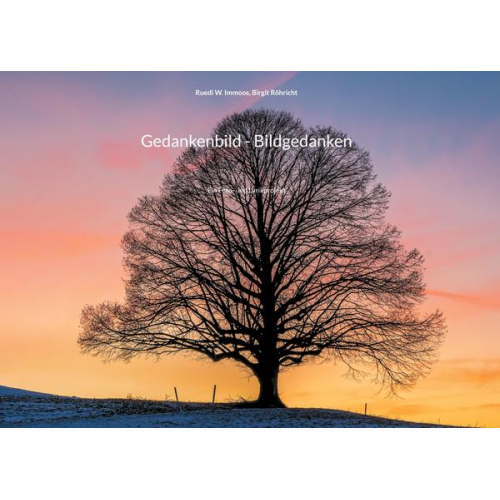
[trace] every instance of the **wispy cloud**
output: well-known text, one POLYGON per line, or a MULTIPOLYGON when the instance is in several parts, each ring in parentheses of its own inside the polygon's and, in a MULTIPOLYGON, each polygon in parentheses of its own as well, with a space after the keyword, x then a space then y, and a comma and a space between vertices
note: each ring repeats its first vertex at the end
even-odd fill
POLYGON ((453 293, 444 291, 434 290, 426 290, 426 295, 448 299, 472 306, 489 310, 500 311, 500 298, 489 295, 473 295, 453 293))
POLYGON ((500 359, 494 358, 489 359, 479 358, 464 359, 443 360, 436 366, 433 377, 433 383, 445 384, 452 384, 456 387, 463 387, 464 384, 476 386, 477 387, 500 382, 500 359))
POLYGON ((60 259, 74 257, 80 255, 105 249, 119 248, 121 235, 115 234, 69 233, 57 231, 40 231, 13 230, 0 232, 0 239, 2 243, 0 247, 0 261, 16 262, 28 260, 42 261, 49 265, 57 264, 60 259))

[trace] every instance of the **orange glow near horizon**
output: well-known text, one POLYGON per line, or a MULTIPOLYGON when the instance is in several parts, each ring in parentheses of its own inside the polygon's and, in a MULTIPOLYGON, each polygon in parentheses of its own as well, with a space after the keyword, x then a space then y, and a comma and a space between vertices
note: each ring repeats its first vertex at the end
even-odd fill
MULTIPOLYGON (((81 309, 86 303, 123 299, 120 238, 127 228, 126 215, 139 196, 156 191, 178 152, 144 150, 137 144, 144 133, 206 136, 217 121, 229 113, 257 104, 257 99, 230 98, 217 101, 194 100, 195 78, 177 74, 136 96, 139 84, 122 89, 98 87, 82 78, 30 75, 0 78, 0 385, 56 394, 89 397, 172 397, 175 385, 182 400, 210 401, 214 383, 219 401, 256 397, 257 383, 245 370, 230 362, 216 364, 183 356, 137 359, 128 364, 118 363, 105 364, 99 359, 81 354, 77 342, 81 309)), ((403 134, 404 124, 394 133, 391 124, 377 123, 377 127, 360 127, 359 135, 367 147, 386 130, 387 151, 372 151, 375 171, 394 194, 387 218, 403 231, 403 240, 408 247, 417 246, 426 258, 427 299, 424 309, 441 308, 447 317, 448 335, 432 373, 398 398, 386 398, 368 377, 360 381, 344 378, 345 368, 327 361, 298 367, 280 375, 280 393, 288 406, 335 408, 363 412, 365 402, 371 414, 411 420, 449 424, 500 427, 500 268, 498 261, 500 238, 498 231, 498 173, 492 148, 499 128, 488 123, 483 134, 467 146, 438 153, 424 159, 390 142, 391 134, 403 134)), ((261 105, 285 106, 301 118, 308 113, 308 125, 329 122, 342 129, 335 109, 328 114, 320 105, 297 101, 262 101, 261 105)), ((302 95, 312 85, 294 74, 245 74, 238 77, 257 88, 303 85, 302 95)), ((453 145, 453 129, 444 127, 444 137, 453 145)), ((432 127, 421 126, 420 135, 435 133, 432 127)))

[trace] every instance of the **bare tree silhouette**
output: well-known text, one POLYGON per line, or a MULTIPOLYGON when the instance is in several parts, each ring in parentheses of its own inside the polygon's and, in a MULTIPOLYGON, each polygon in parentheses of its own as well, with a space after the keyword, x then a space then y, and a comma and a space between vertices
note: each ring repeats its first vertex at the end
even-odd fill
POLYGON ((416 310, 424 297, 421 254, 415 249, 407 252, 400 242, 400 231, 383 220, 390 193, 375 181, 369 154, 355 145, 340 148, 332 147, 254 147, 255 134, 301 138, 345 135, 331 128, 305 129, 299 120, 284 112, 260 110, 237 113, 223 120, 213 132, 218 136, 241 136, 242 147, 208 147, 187 149, 176 162, 173 173, 166 176, 159 195, 142 197, 129 215, 131 229, 123 238, 127 276, 125 304, 107 303, 83 308, 79 341, 83 351, 125 361, 141 353, 158 355, 188 351, 204 355, 214 361, 231 359, 247 367, 259 379, 260 391, 256 406, 284 406, 278 394, 278 375, 281 368, 294 366, 314 357, 328 357, 345 362, 353 374, 372 369, 375 380, 391 390, 411 385, 429 370, 446 329, 440 311, 421 316, 416 310))

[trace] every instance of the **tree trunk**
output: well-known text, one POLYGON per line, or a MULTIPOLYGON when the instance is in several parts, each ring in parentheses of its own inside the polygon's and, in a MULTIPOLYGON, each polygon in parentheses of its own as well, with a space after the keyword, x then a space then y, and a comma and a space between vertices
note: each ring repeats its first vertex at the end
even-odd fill
POLYGON ((286 408, 285 404, 281 400, 278 391, 278 382, 279 368, 271 369, 260 370, 256 375, 260 385, 260 390, 258 398, 256 402, 256 406, 264 408, 286 408))

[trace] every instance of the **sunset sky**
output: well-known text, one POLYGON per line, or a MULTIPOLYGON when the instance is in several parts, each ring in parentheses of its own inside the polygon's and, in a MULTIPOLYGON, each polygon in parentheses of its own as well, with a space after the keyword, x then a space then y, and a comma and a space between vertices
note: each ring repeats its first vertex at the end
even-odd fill
POLYGON ((159 360, 138 358, 130 363, 103 364, 100 359, 80 354, 77 341, 82 306, 123 298, 121 237, 127 228, 126 216, 140 195, 155 193, 179 151, 144 149, 139 142, 143 134, 206 137, 221 118, 232 112, 262 106, 291 112, 307 125, 331 125, 344 131, 371 154, 377 178, 393 193, 387 219, 402 229, 404 244, 420 248, 426 259, 427 309, 441 308, 447 318, 448 334, 433 373, 399 398, 386 398, 370 380, 355 381, 344 378, 345 367, 329 363, 309 364, 280 375, 281 398, 290 406, 318 406, 362 411, 366 402, 370 413, 405 419, 467 425, 500 426, 500 116, 500 73, 0 73, 0 385, 65 395, 89 397, 172 397, 175 385, 182 400, 210 400, 213 384, 217 384, 219 400, 256 397, 258 385, 247 373, 231 363, 217 364, 176 355, 159 360), (239 97, 195 98, 195 90, 212 88, 241 89, 297 89, 298 97, 243 98, 239 97))

